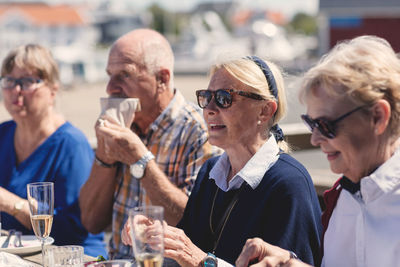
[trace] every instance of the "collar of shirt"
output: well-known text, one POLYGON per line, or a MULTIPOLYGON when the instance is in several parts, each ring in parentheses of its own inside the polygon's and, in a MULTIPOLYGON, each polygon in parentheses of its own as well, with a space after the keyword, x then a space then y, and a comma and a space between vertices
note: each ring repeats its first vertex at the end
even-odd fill
POLYGON ((398 147, 392 157, 385 162, 380 166, 371 174, 361 179, 361 194, 364 202, 372 201, 376 199, 382 195, 390 192, 399 187, 400 183, 400 147, 398 147))
POLYGON ((170 122, 174 120, 178 115, 180 110, 184 105, 185 104, 185 100, 183 96, 178 89, 174 89, 174 96, 173 98, 168 105, 158 117, 150 126, 150 131, 148 132, 155 131, 159 128, 163 128, 163 125, 170 124, 170 122))
POLYGON ((217 186, 225 192, 234 189, 238 189, 245 180, 254 190, 258 186, 266 172, 272 167, 279 157, 279 148, 273 135, 271 135, 267 141, 261 147, 251 158, 246 164, 227 184, 226 180, 228 176, 231 165, 230 164, 228 156, 226 152, 222 154, 211 170, 209 176, 210 179, 214 179, 217 186))

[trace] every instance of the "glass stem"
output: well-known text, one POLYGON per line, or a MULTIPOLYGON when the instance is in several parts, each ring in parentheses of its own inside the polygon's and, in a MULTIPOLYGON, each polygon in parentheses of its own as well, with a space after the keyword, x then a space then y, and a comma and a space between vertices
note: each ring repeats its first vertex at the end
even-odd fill
POLYGON ((43 266, 47 266, 46 262, 45 264, 44 249, 44 245, 45 241, 43 238, 41 241, 42 256, 42 262, 43 266))

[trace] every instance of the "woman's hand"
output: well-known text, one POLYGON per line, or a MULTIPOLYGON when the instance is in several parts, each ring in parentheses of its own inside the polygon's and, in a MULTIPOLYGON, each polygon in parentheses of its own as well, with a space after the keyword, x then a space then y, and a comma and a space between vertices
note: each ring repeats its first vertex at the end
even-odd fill
MULTIPOLYGON (((174 259, 180 265, 184 267, 198 267, 201 261, 207 254, 200 249, 192 243, 190 239, 186 236, 183 230, 170 226, 164 221, 164 256, 170 258, 174 259)), ((126 245, 131 245, 132 247, 131 230, 132 230, 130 221, 128 220, 125 224, 122 233, 122 242, 126 245)), ((146 234, 153 237, 151 225, 146 230, 146 234)))
POLYGON ((259 262, 249 266, 254 267, 313 267, 296 259, 291 259, 283 263, 279 257, 271 256, 266 256, 260 261, 259 262))
POLYGON ((290 259, 290 260, 285 263, 286 264, 281 265, 281 267, 312 267, 312 266, 295 259, 290 259))
MULTIPOLYGON (((145 216, 141 215, 136 215, 133 219, 133 223, 136 227, 135 228, 136 233, 135 234, 136 238, 142 241, 146 239, 146 242, 152 246, 157 247, 163 243, 159 242, 165 237, 162 235, 163 231, 163 226, 160 221, 155 221, 145 216)), ((125 224, 122 232, 121 237, 123 244, 132 246, 132 230, 133 232, 132 221, 130 217, 125 224)))
POLYGON ((183 230, 170 226, 164 223, 164 245, 165 247, 164 256, 170 258, 174 259, 180 266, 187 267, 198 267, 203 258, 205 258, 207 254, 199 248, 193 244, 191 240, 187 237, 183 230))
POLYGON ((290 252, 279 247, 271 245, 265 242, 259 238, 247 239, 245 246, 243 248, 241 253, 236 261, 236 267, 246 267, 253 262, 257 264, 251 265, 254 266, 262 267, 269 266, 280 266, 285 263, 289 261, 290 257, 290 252))
POLYGON ((123 230, 121 234, 121 238, 124 245, 127 245, 132 246, 131 233, 131 227, 130 220, 128 219, 125 224, 123 230))

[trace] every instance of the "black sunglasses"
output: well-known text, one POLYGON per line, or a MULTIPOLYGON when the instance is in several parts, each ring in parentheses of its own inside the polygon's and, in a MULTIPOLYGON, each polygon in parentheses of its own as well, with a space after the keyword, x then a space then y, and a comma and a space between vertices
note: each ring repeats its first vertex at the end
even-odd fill
POLYGON ((222 109, 228 108, 232 105, 233 95, 238 95, 257 100, 264 100, 266 99, 262 96, 255 93, 248 92, 242 91, 238 91, 231 89, 219 89, 214 91, 208 90, 197 90, 196 93, 197 101, 199 106, 204 109, 208 106, 212 99, 214 97, 216 105, 220 108, 224 108, 222 109))
POLYGON ((347 117, 353 113, 363 108, 368 105, 364 105, 356 108, 348 112, 334 120, 327 120, 322 118, 312 119, 309 115, 303 114, 305 115, 301 115, 301 117, 305 124, 307 125, 311 132, 316 128, 319 130, 322 135, 330 139, 332 139, 336 137, 336 129, 335 124, 347 117))

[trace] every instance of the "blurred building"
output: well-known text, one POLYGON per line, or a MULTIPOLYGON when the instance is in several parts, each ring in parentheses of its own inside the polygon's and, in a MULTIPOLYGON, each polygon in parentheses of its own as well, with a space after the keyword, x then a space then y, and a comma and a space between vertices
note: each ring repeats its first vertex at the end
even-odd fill
POLYGON ((151 16, 148 12, 144 12, 136 9, 127 3, 119 1, 102 1, 93 12, 94 21, 94 25, 99 29, 100 33, 99 43, 106 45, 110 45, 117 39, 121 36, 130 31, 138 28, 149 27, 150 25, 151 16))
MULTIPOLYGON (((58 5, 52 5, 41 2, 8 2, 0 2, 0 58, 3 59, 6 54, 12 49, 20 45, 30 43, 37 43, 42 45, 51 49, 56 59, 60 65, 62 82, 68 84, 77 81, 90 81, 97 80, 99 75, 97 69, 101 63, 97 62, 93 47, 95 46, 99 37, 98 31, 92 24, 90 15, 85 8, 81 6, 58 5)), ((101 65, 102 73, 105 68, 101 65)))
POLYGON ((384 38, 390 42, 396 52, 400 52, 400 36, 399 32, 400 26, 400 0, 320 0, 320 13, 319 20, 320 34, 320 41, 321 53, 325 53, 339 41, 353 38, 360 35, 375 35, 384 38))
POLYGON ((176 58, 176 73, 206 72, 213 63, 222 55, 257 55, 277 63, 289 72, 297 72, 305 68, 309 61, 308 57, 310 53, 316 46, 316 39, 301 35, 290 34, 284 27, 289 21, 282 13, 262 8, 257 9, 249 8, 236 0, 235 2, 222 2, 202 3, 196 6, 189 15, 189 20, 183 28, 178 42, 174 43, 173 47, 176 58))

